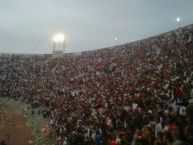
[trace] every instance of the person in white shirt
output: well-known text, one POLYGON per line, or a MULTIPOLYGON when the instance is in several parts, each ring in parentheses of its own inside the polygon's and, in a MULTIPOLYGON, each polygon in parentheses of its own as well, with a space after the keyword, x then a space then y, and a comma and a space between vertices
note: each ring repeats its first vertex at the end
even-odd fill
POLYGON ((158 133, 161 132, 162 132, 162 126, 160 120, 160 118, 158 118, 156 119, 155 132, 155 137, 157 138, 158 137, 158 133))

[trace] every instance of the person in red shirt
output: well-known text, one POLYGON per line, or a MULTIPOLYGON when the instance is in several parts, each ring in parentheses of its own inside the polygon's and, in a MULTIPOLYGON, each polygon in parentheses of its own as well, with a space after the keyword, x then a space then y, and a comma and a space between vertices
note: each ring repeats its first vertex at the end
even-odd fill
POLYGON ((108 145, 117 145, 116 140, 112 137, 109 142, 108 145))

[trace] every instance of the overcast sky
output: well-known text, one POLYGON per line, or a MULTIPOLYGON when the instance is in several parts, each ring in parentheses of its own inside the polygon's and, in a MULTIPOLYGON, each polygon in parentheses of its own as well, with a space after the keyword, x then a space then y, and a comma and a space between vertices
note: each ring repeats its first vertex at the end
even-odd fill
POLYGON ((63 32, 68 37, 68 41, 66 45, 66 52, 76 52, 112 46, 116 44, 122 44, 145 38, 151 36, 172 30, 177 28, 178 26, 174 19, 179 16, 182 20, 181 25, 183 26, 188 25, 193 23, 193 0, 0 0, 0 53, 52 53, 52 35, 57 32, 63 32), (118 41, 113 40, 117 37, 118 41))

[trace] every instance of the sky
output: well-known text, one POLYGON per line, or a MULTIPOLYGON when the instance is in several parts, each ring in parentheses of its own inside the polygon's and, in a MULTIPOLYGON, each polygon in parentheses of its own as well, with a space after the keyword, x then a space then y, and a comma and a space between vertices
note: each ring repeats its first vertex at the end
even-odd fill
POLYGON ((185 26, 193 23, 193 0, 0 0, 0 53, 26 53, 45 54, 52 53, 53 47, 52 38, 54 34, 59 32, 65 34, 67 38, 65 50, 67 53, 72 52, 78 52, 103 48, 110 47, 115 45, 127 43, 159 34, 176 29, 178 25, 176 21, 177 16, 181 18, 181 26, 185 26), (114 41, 116 37, 118 41, 114 41))

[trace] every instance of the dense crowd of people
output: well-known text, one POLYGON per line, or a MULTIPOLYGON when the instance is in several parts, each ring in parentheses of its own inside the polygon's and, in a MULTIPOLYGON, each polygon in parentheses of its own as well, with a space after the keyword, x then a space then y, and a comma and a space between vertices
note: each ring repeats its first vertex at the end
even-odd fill
POLYGON ((109 48, 92 51, 84 52, 78 55, 70 54, 58 59, 54 59, 50 56, 45 56, 5 55, 1 55, 0 66, 0 96, 6 96, 17 99, 20 98, 29 102, 33 107, 44 106, 41 112, 43 116, 49 119, 49 124, 56 133, 56 140, 58 145, 159 145, 193 145, 193 36, 193 26, 178 29, 178 30, 144 40, 109 48))

